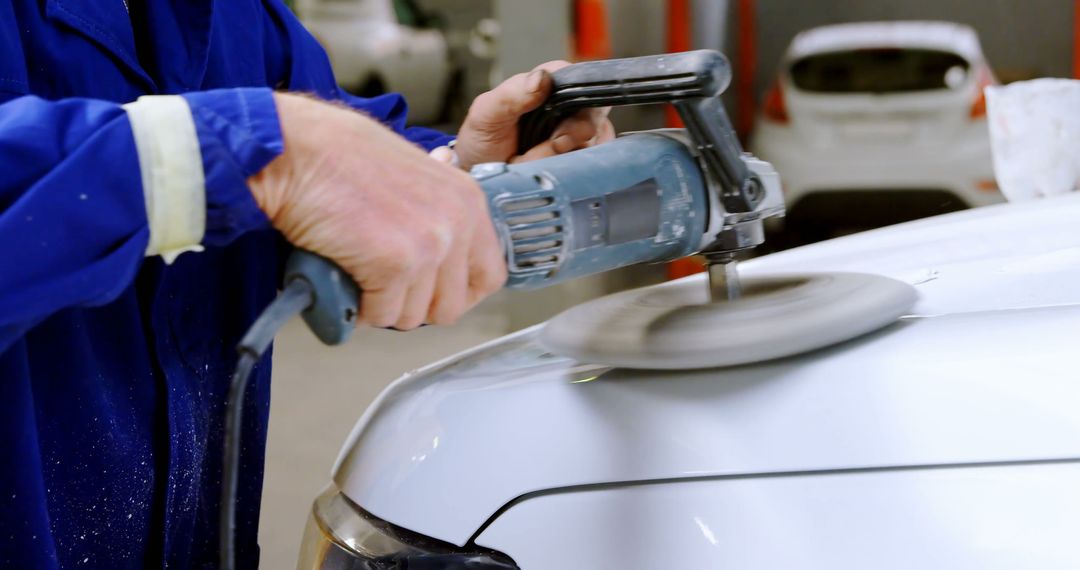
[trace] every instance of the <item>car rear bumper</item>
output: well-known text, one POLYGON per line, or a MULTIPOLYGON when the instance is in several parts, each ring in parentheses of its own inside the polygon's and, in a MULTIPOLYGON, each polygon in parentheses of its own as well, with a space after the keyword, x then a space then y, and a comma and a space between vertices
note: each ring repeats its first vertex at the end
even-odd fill
POLYGON ((792 129, 763 122, 756 133, 753 147, 756 154, 773 164, 780 174, 789 211, 797 214, 801 200, 813 194, 827 194, 836 199, 849 192, 853 201, 878 203, 882 200, 865 197, 867 193, 886 192, 898 210, 911 206, 913 215, 899 221, 956 210, 952 204, 974 207, 1003 202, 1004 198, 993 184, 994 177, 988 137, 982 129, 972 129, 947 143, 936 141, 931 144, 919 141, 841 146, 819 146, 809 144, 792 129), (944 204, 944 210, 931 208, 935 202, 944 204))

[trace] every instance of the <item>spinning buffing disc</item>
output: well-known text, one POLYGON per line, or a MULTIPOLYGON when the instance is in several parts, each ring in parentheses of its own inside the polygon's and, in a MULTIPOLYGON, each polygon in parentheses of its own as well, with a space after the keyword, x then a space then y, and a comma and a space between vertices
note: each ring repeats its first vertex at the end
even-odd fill
POLYGON ((614 294, 579 305, 556 316, 543 329, 538 340, 550 352, 588 362, 640 369, 690 369, 730 366, 764 361, 794 355, 839 343, 890 325, 910 310, 918 296, 912 285, 879 275, 851 273, 825 273, 821 274, 766 276, 743 279, 743 297, 734 301, 710 302, 707 285, 696 279, 614 294))

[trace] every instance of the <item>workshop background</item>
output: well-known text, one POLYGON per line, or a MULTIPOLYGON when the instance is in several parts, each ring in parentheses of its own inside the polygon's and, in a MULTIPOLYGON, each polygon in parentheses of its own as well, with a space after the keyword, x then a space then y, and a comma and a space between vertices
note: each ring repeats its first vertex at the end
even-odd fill
MULTIPOLYGON (((725 98, 730 116, 748 145, 757 152, 754 131, 777 117, 793 122, 782 104, 796 95, 773 94, 779 72, 786 70, 784 55, 798 33, 815 27, 848 22, 936 20, 965 24, 975 29, 994 81, 1003 83, 1030 78, 1077 76, 1079 3, 1066 0, 909 0, 902 2, 855 0, 576 0, 532 2, 516 0, 300 0, 293 7, 328 50, 342 85, 365 94, 401 89, 428 122, 452 132, 471 99, 497 81, 550 59, 578 60, 641 55, 698 48, 722 49, 733 62, 735 78, 725 98), (393 30, 380 46, 362 42, 355 25, 364 22, 393 30)), ((326 486, 336 453, 356 420, 383 387, 404 372, 546 318, 564 308, 603 293, 662 280, 694 269, 692 260, 685 266, 632 268, 532 293, 500 293, 453 328, 428 328, 408 333, 362 330, 345 349, 326 349, 296 320, 278 338, 260 539, 265 569, 293 568, 312 499, 326 486)), ((619 131, 663 127, 671 120, 662 107, 619 110, 614 116, 619 131)), ((970 191, 988 204, 998 199, 991 175, 972 177, 970 191)), ((939 188, 889 188, 888 169, 883 169, 879 196, 893 196, 908 191, 947 191, 939 188)), ((877 137, 884 132, 909 132, 893 119, 867 125, 877 137)), ((980 127, 979 100, 962 110, 977 134, 980 127)), ((768 243, 787 243, 783 228, 773 228, 782 235, 768 243)), ((842 203, 825 201, 825 210, 843 208, 842 203)), ((974 205, 973 201, 955 197, 951 204, 974 205)), ((783 136, 782 124, 768 136, 783 136)), ((782 178, 790 177, 777 162, 782 178)))

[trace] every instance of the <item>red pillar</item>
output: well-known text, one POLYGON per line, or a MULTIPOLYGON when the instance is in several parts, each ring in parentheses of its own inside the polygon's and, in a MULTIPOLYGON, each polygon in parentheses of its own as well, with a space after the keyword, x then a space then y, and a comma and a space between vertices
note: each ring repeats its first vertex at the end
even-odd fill
MULTIPOLYGON (((670 53, 688 51, 692 49, 691 7, 691 0, 668 0, 666 51, 670 53)), ((670 262, 667 266, 667 276, 669 280, 683 277, 704 271, 703 263, 699 258, 689 257, 670 262)), ((670 128, 680 128, 684 126, 673 105, 666 105, 665 112, 666 126, 670 128)))
POLYGON ((1074 0, 1074 34, 1073 57, 1073 74, 1074 78, 1080 79, 1080 0, 1074 0))
MULTIPOLYGON (((737 108, 736 129, 744 144, 752 130, 756 112, 756 99, 754 91, 754 78, 756 74, 757 61, 756 18, 755 0, 739 0, 736 13, 738 48, 738 61, 734 68, 736 88, 736 102, 737 108)), ((1076 0, 1079 5, 1080 0, 1076 0)))
POLYGON ((585 60, 611 59, 612 52, 608 27, 606 5, 605 0, 576 0, 574 6, 575 50, 575 59, 580 61, 585 60))
MULTIPOLYGON (((667 53, 674 53, 692 50, 691 7, 691 0, 668 0, 666 47, 667 53)), ((665 111, 666 126, 670 128, 680 128, 684 126, 675 109, 671 105, 667 105, 665 111)))
POLYGON ((691 14, 691 0, 669 0, 668 7, 667 32, 667 52, 677 52, 688 51, 692 49, 691 14))

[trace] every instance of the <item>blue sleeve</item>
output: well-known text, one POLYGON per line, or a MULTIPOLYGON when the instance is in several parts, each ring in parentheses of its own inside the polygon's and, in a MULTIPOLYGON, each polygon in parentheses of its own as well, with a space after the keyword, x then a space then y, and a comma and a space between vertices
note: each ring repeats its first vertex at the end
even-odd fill
MULTIPOLYGON (((233 88, 190 93, 183 95, 191 107, 201 148, 207 193, 207 226, 203 243, 207 245, 224 245, 247 231, 269 228, 269 221, 257 205, 247 185, 247 179, 258 172, 285 149, 272 92, 269 88, 233 88)), ((355 97, 343 92, 337 92, 341 100, 378 117, 393 129, 406 135, 415 143, 429 149, 447 144, 451 138, 437 131, 405 126, 406 111, 403 98, 394 94, 368 99, 355 97)))
POLYGON ((52 103, 29 95, 0 104, 0 321, 0 354, 14 340, 44 317, 69 306, 104 304, 119 295, 132 281, 144 255, 149 234, 136 149, 127 116, 119 105, 93 100, 75 98, 52 103))
POLYGON ((207 200, 206 233, 203 240, 204 245, 224 245, 247 231, 269 228, 269 221, 259 208, 247 184, 247 178, 257 173, 285 150, 272 92, 267 88, 234 88, 190 93, 184 95, 191 109, 199 139, 204 171, 207 200))
POLYGON ((408 107, 401 94, 389 94, 371 98, 362 98, 349 94, 339 87, 336 81, 326 52, 289 9, 279 0, 266 0, 267 19, 266 26, 266 57, 274 84, 285 86, 288 90, 311 93, 323 99, 340 101, 375 118, 414 143, 429 151, 452 141, 452 136, 427 128, 406 126, 408 107))
MULTIPOLYGON (((145 255, 149 233, 137 151, 126 112, 117 103, 75 98, 52 102, 25 95, 0 104, 0 352, 41 320, 68 307, 102 305, 116 298, 132 283, 145 255)), ((283 148, 273 100, 269 89, 233 89, 188 95, 202 150, 207 190, 207 228, 203 244, 220 244, 268 223, 247 188, 246 178, 271 161, 283 148)))
POLYGON ((337 87, 337 98, 349 106, 374 116, 407 139, 428 151, 438 147, 447 145, 454 137, 432 129, 406 125, 407 117, 407 104, 404 98, 399 94, 395 93, 383 95, 373 98, 364 98, 352 95, 337 87))

